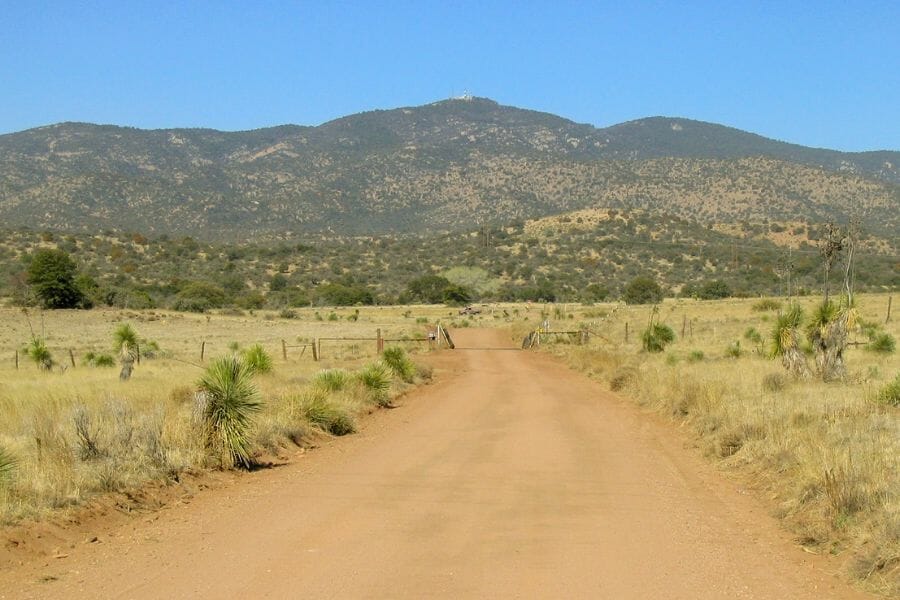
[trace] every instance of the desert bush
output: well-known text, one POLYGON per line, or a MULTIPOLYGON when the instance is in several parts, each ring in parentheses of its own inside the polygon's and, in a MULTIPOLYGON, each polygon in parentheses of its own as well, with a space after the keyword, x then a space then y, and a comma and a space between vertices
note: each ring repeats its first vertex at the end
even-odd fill
POLYGON ((254 344, 243 351, 242 354, 243 361, 251 370, 254 374, 263 374, 271 372, 273 367, 273 362, 271 357, 260 344, 254 344))
POLYGON ((734 358, 740 358, 744 352, 742 348, 739 340, 735 340, 726 347, 725 354, 727 357, 734 358))
POLYGON ((340 436, 352 433, 357 429, 352 415, 346 406, 333 401, 325 391, 320 389, 313 389, 295 399, 302 416, 310 423, 333 435, 340 436))
POLYGON ((403 381, 408 383, 413 381, 416 371, 415 366, 408 357, 405 350, 398 346, 392 346, 384 349, 382 356, 382 360, 388 367, 394 375, 398 377, 403 381))
POLYGON ((236 357, 227 356, 215 360, 208 368, 198 383, 201 394, 201 414, 205 425, 208 443, 223 461, 227 458, 231 465, 247 468, 251 465, 250 446, 248 434, 253 417, 262 407, 257 389, 252 382, 252 368, 236 357))
POLYGON ((896 378, 878 390, 875 396, 876 402, 897 407, 900 407, 900 374, 898 374, 896 378))
POLYGON ((79 406, 74 409, 72 417, 76 435, 76 441, 78 445, 79 455, 82 460, 88 461, 100 458, 107 453, 101 448, 100 439, 100 426, 93 417, 90 411, 84 406, 79 406))
POLYGON ((288 319, 297 319, 297 312, 291 309, 286 308, 281 310, 278 314, 279 318, 288 319))
POLYGON ((83 361, 85 365, 93 367, 110 367, 115 366, 115 360, 112 355, 105 353, 99 353, 90 352, 86 353, 83 361))
POLYGON ((675 336, 674 332, 669 326, 658 323, 652 323, 642 334, 642 346, 645 351, 655 353, 662 352, 666 346, 675 340, 675 336))
POLYGON ((756 302, 751 306, 752 310, 757 312, 776 311, 780 310, 782 307, 782 302, 771 298, 765 298, 756 302))
POLYGON ((892 354, 896 349, 896 341, 888 332, 877 332, 872 335, 869 343, 864 347, 868 350, 876 353, 885 354, 892 354))
POLYGON ((350 381, 350 376, 348 372, 342 369, 333 368, 335 369, 326 369, 319 372, 313 379, 314 386, 328 392, 337 392, 343 390, 350 381))
POLYGON ((645 304, 656 303, 662 300, 663 295, 663 291, 661 287, 654 279, 644 276, 640 276, 633 279, 626 287, 623 294, 624 301, 628 304, 645 304))
POLYGON ((386 407, 391 405, 390 396, 389 394, 391 385, 391 372, 389 368, 382 363, 376 362, 368 365, 356 374, 356 378, 359 382, 366 390, 373 401, 380 406, 386 407))
POLYGON ((762 380, 762 385, 764 389, 770 392, 778 392, 784 389, 787 385, 788 381, 784 374, 780 373, 769 373, 764 376, 762 380))
POLYGON ((688 356, 688 361, 693 363, 702 361, 706 357, 702 350, 692 350, 688 356))

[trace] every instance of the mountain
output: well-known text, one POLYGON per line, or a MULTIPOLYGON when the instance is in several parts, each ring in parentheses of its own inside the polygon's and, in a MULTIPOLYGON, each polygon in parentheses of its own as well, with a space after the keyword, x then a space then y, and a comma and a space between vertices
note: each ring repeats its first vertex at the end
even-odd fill
POLYGON ((553 115, 504 106, 485 98, 451 99, 418 107, 373 111, 341 118, 313 128, 289 125, 243 132, 223 132, 205 129, 143 130, 105 125, 65 123, 0 136, 0 218, 6 225, 88 232, 110 230, 193 235, 204 238, 249 238, 325 231, 346 234, 466 229, 478 223, 504 223, 592 207, 658 210, 707 224, 770 220, 844 220, 859 214, 867 228, 890 236, 900 229, 900 151, 844 153, 787 144, 719 125, 675 118, 653 117, 600 129, 553 115))

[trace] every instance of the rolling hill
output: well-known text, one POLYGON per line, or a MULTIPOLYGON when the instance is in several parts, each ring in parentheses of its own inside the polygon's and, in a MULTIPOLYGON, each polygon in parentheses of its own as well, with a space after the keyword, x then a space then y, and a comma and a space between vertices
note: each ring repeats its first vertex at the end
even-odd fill
POLYGON ((852 213, 860 216, 868 229, 889 237, 900 229, 900 152, 842 153, 787 144, 723 126, 683 119, 655 117, 603 128, 573 122, 554 115, 504 106, 484 98, 446 100, 423 106, 361 113, 309 128, 291 125, 243 132, 224 132, 202 129, 142 130, 117 126, 65 123, 0 136, 0 218, 7 226, 87 232, 104 230, 191 235, 200 238, 250 239, 316 232, 347 234, 465 230, 482 223, 498 224, 592 207, 655 210, 709 224, 772 220, 845 221, 852 213))

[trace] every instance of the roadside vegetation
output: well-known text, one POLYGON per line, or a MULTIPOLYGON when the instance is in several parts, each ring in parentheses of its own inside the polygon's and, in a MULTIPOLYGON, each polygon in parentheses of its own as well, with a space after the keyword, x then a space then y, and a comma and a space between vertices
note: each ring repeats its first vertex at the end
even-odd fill
MULTIPOLYGON (((571 318, 556 328, 571 328, 572 321, 592 331, 589 344, 543 343, 540 348, 563 357, 571 366, 607 384, 609 388, 690 427, 704 453, 724 469, 734 471, 775 505, 775 512, 810 552, 841 555, 850 575, 871 589, 896 598, 900 593, 900 360, 889 341, 872 344, 872 340, 893 340, 900 336, 900 318, 884 323, 889 298, 882 296, 855 296, 852 313, 838 305, 824 308, 821 298, 805 298, 792 305, 780 300, 667 301, 655 306, 608 305, 570 310, 571 318), (837 319, 844 319, 847 338, 841 354, 843 373, 839 378, 825 362, 821 341, 837 319)), ((517 335, 536 324, 537 316, 516 326, 517 335)))
POLYGON ((430 378, 428 370, 412 361, 415 354, 427 350, 427 344, 396 342, 378 356, 375 342, 333 341, 321 344, 321 361, 313 361, 309 345, 314 337, 372 337, 378 327, 391 339, 423 336, 426 326, 451 312, 439 307, 421 307, 416 317, 380 308, 337 311, 339 322, 318 320, 313 309, 300 309, 291 320, 268 316, 197 315, 150 311, 57 311, 25 314, 17 310, 0 308, 0 522, 7 524, 81 504, 100 494, 132 491, 150 482, 176 482, 182 474, 222 469, 254 469, 289 457, 298 450, 315 444, 320 436, 352 434, 365 414, 392 404, 399 393, 430 378), (40 342, 27 343, 28 361, 20 348, 36 323, 40 342), (121 377, 111 365, 131 365, 130 377, 121 377), (14 355, 18 347, 21 359, 16 370, 14 355))

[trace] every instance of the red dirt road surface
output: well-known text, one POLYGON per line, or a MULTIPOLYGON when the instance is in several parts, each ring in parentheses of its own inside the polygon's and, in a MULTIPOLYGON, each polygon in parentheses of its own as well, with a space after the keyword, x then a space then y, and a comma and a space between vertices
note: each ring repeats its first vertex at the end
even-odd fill
POLYGON ((399 408, 372 416, 359 434, 331 442, 286 466, 251 474, 230 485, 198 494, 190 503, 174 505, 94 543, 79 543, 63 557, 28 562, 0 573, 0 598, 716 598, 814 599, 866 598, 829 573, 837 564, 801 551, 767 514, 765 508, 688 449, 672 425, 658 420, 543 355, 515 350, 501 332, 458 329, 455 333, 458 348, 434 358, 439 382, 402 399, 399 408))

